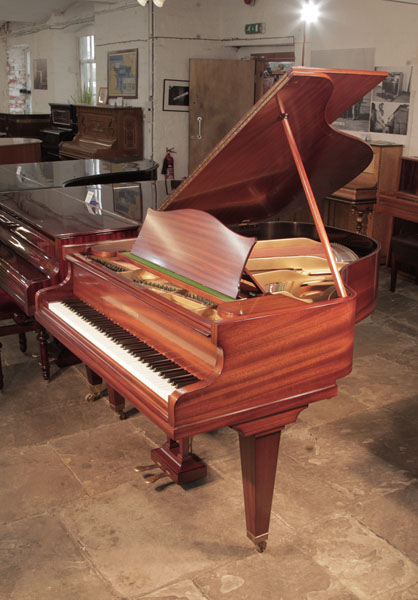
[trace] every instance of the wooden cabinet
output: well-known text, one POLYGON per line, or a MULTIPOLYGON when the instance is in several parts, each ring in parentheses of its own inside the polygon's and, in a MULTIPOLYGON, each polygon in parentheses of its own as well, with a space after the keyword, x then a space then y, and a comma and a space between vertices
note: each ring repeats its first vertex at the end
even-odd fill
POLYGON ((374 155, 370 165, 359 176, 327 198, 323 210, 325 224, 371 236, 382 244, 381 258, 385 259, 388 252, 388 246, 386 233, 390 225, 388 216, 376 211, 376 201, 378 194, 382 191, 393 192, 398 190, 401 165, 402 145, 385 143, 371 143, 374 155))

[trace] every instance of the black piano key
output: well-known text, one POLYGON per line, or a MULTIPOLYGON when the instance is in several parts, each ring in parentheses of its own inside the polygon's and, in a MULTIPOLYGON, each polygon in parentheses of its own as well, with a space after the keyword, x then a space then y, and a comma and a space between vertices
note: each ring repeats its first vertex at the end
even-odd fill
POLYGON ((138 361, 146 364, 163 378, 171 382, 174 386, 179 388, 191 383, 199 381, 199 379, 173 361, 127 331, 117 324, 110 320, 105 316, 80 300, 79 299, 69 300, 64 302, 65 305, 76 313, 129 353, 138 358, 138 361))

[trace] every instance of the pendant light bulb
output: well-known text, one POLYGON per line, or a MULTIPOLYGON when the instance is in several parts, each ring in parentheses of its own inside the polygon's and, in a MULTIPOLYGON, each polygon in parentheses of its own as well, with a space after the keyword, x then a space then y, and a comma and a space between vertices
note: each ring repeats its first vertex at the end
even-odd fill
POLYGON ((137 0, 137 1, 141 6, 145 7, 148 1, 149 0, 137 0))
POLYGON ((165 0, 153 0, 154 5, 155 5, 160 8, 162 8, 165 2, 165 0))

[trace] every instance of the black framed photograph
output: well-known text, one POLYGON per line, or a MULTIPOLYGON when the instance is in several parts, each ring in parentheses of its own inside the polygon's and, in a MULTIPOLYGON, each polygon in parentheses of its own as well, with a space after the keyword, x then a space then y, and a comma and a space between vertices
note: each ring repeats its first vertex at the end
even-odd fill
POLYGON ((189 81, 184 80, 180 80, 164 79, 163 100, 163 111, 170 111, 187 112, 189 109, 189 81))
POLYGON ((138 49, 127 50, 108 52, 108 97, 111 98, 138 98, 138 49))

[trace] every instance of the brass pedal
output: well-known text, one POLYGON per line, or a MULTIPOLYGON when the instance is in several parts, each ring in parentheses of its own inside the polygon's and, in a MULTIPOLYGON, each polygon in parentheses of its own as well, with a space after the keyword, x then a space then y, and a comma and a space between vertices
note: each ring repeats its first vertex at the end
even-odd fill
POLYGON ((154 469, 158 466, 154 463, 150 465, 139 465, 134 467, 134 469, 136 472, 140 472, 149 471, 154 469))
POLYGON ((163 471, 160 472, 155 474, 149 477, 146 475, 144 475, 147 485, 148 484, 154 483, 160 479, 164 478, 169 477, 169 475, 163 471))

